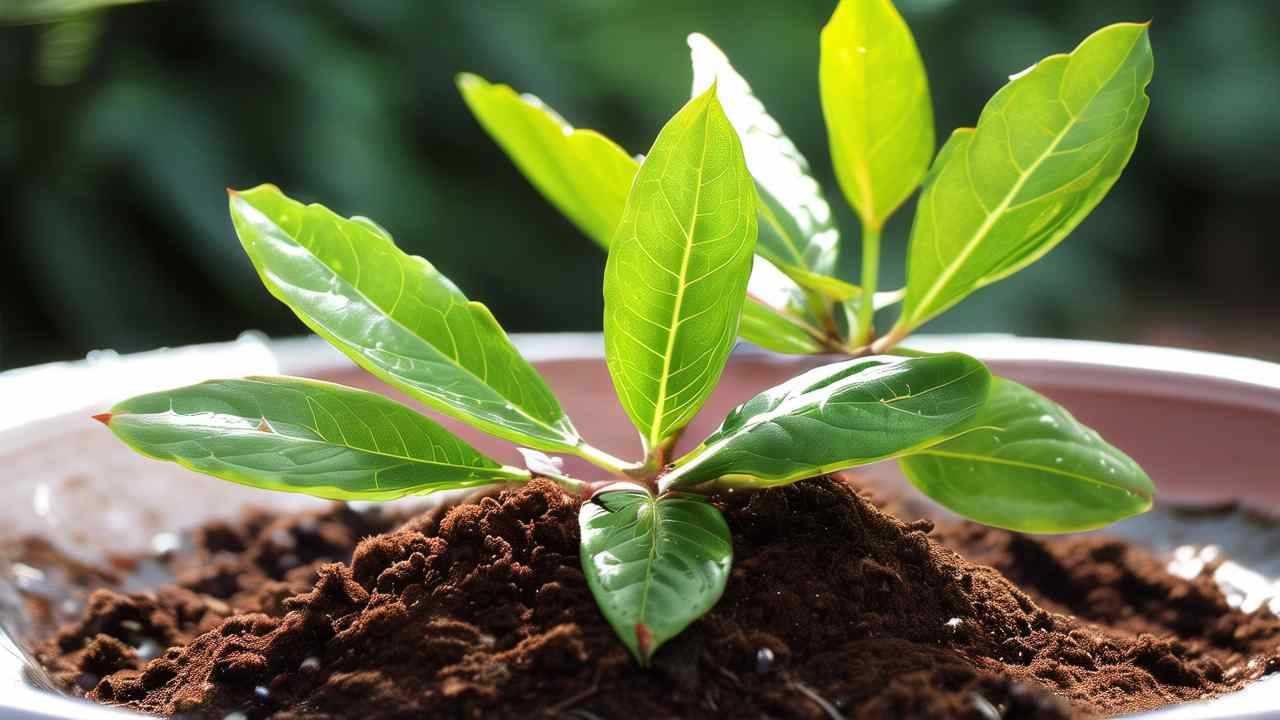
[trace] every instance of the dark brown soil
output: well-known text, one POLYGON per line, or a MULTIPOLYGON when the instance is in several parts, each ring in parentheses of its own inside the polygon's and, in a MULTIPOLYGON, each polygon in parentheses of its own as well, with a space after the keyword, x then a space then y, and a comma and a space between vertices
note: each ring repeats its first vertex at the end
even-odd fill
POLYGON ((403 522, 342 509, 297 516, 252 515, 240 523, 209 525, 198 534, 195 548, 166 558, 178 581, 154 592, 134 594, 99 589, 84 614, 38 648, 38 657, 60 682, 92 699, 164 715, 191 717, 353 718, 705 717, 850 718, 1061 718, 1134 711, 1227 690, 1280 667, 1280 619, 1231 610, 1207 575, 1188 582, 1169 575, 1154 557, 1121 542, 1090 537, 1044 541, 962 523, 936 529, 928 519, 904 524, 832 477, 779 489, 717 498, 734 532, 735 567, 725 595, 713 611, 660 651, 651 670, 638 670, 597 610, 578 566, 577 502, 544 482, 403 522))

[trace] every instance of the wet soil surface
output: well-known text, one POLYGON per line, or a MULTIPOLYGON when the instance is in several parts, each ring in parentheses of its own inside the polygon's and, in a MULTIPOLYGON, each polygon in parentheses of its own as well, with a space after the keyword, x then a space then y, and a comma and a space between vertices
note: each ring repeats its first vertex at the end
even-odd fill
POLYGON ((37 648, 37 659, 72 693, 154 714, 207 718, 617 718, 1061 718, 1124 713, 1222 692, 1280 668, 1280 620, 1268 613, 1247 615, 1230 608, 1207 573, 1188 581, 1169 574, 1155 557, 1127 543, 1091 536, 1046 541, 960 522, 937 527, 928 519, 901 521, 839 479, 821 478, 778 489, 716 498, 734 533, 735 567, 724 596, 714 610, 658 652, 652 670, 638 670, 599 613, 585 583, 578 559, 577 501, 545 481, 409 519, 342 508, 297 515, 249 514, 239 522, 210 524, 197 532, 192 546, 160 558, 176 581, 149 592, 97 589, 82 613, 37 648))

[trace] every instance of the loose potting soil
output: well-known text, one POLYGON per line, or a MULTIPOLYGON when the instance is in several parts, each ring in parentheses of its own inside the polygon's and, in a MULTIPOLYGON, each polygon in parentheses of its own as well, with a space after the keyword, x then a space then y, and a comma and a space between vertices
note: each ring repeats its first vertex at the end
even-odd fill
POLYGON ((404 520, 341 508, 295 515, 249 514, 239 522, 209 524, 196 533, 194 547, 163 559, 177 580, 151 592, 94 591, 82 615, 40 646, 36 656, 59 682, 90 699, 151 713, 192 718, 580 718, 1066 718, 1136 711, 1231 690, 1280 667, 1280 618, 1232 610, 1207 574, 1188 581, 1169 574, 1154 556, 1123 542, 1086 536, 1046 541, 973 525, 900 521, 838 478, 821 478, 774 490, 717 496, 734 535, 735 566, 723 598, 711 612, 659 651, 650 670, 639 669, 600 614, 583 578, 578 554, 577 501, 544 481, 404 520))

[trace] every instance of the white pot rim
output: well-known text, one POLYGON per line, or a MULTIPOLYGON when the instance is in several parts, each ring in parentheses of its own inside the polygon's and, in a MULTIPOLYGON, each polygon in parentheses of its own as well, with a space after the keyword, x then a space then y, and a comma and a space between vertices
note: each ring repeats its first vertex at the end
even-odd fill
MULTIPOLYGON (((168 348, 123 355, 110 351, 93 351, 84 360, 50 363, 0 372, 0 432, 93 407, 106 407, 132 395, 170 388, 207 379, 258 374, 308 375, 350 367, 352 363, 322 339, 314 336, 272 340, 257 332, 247 332, 234 341, 168 348)), ((1280 411, 1280 364, 1239 356, 1155 346, 1094 341, 1025 337, 1002 334, 925 335, 914 337, 909 346, 929 352, 960 351, 988 361, 1039 366, 1042 384, 1055 385, 1065 369, 1102 371, 1083 375, 1102 389, 1125 389, 1162 394, 1205 394, 1213 399, 1280 411), (1197 378, 1210 383, 1186 383, 1197 378)), ((513 333, 513 341, 530 362, 604 359, 603 339, 600 333, 513 333)), ((744 343, 735 354, 785 363, 798 356, 774 355, 744 343)), ((1073 385, 1079 387, 1081 374, 1073 372, 1073 385)))

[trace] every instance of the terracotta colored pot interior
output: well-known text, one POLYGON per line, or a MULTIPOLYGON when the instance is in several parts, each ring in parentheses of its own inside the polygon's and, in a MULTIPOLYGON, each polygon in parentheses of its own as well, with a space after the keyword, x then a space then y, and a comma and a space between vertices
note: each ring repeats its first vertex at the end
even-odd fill
MULTIPOLYGON (((1092 367, 1051 371, 1044 363, 991 362, 993 372, 1028 384, 1068 408, 1076 417, 1136 459, 1155 480, 1162 500, 1183 503, 1219 503, 1229 499, 1263 507, 1280 506, 1280 483, 1274 482, 1270 442, 1280 439, 1280 412, 1265 407, 1242 404, 1212 392, 1215 385, 1232 385, 1231 381, 1203 378, 1184 380, 1135 371, 1092 367), (1126 375, 1142 376, 1142 391, 1109 389, 1126 375), (1105 382, 1089 384, 1099 377, 1105 382)), ((640 445, 637 433, 618 404, 604 363, 599 360, 553 360, 537 365, 589 441, 623 458, 639 458, 640 445)), ((734 360, 699 416, 684 435, 679 446, 685 450, 713 431, 728 411, 756 394, 830 358, 784 359, 745 356, 734 360)), ((444 423, 481 449, 511 464, 520 464, 520 458, 511 445, 447 419, 444 423)), ((360 370, 352 369, 326 375, 324 379, 386 392, 409 404, 416 404, 360 370)), ((567 458, 567 468, 579 477, 600 477, 600 471, 577 458, 567 458)), ((890 468, 876 467, 877 476, 895 474, 890 468)))

